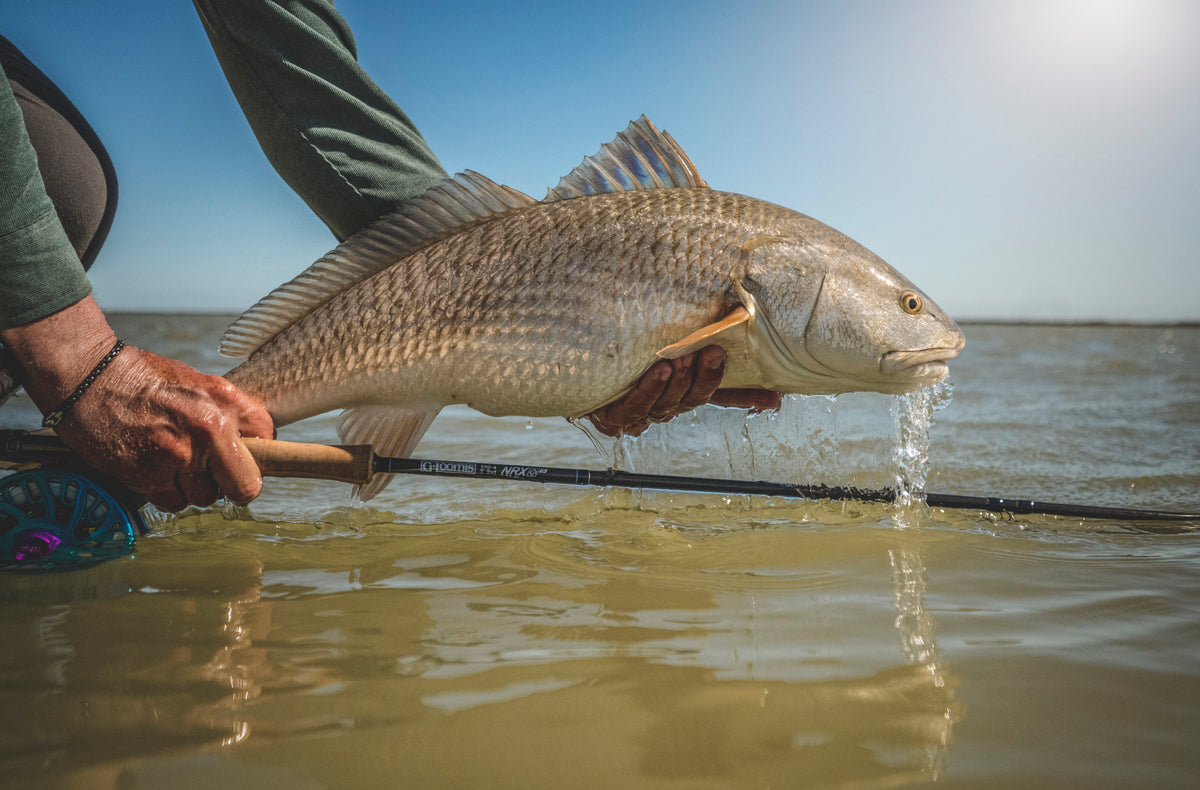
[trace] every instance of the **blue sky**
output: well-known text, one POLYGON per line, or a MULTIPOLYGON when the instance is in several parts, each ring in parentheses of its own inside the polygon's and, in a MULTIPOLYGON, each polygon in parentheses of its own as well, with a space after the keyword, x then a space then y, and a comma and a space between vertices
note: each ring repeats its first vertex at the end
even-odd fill
MULTIPOLYGON (((470 168, 541 198, 548 187, 642 113, 677 139, 712 186, 784 204, 834 226, 882 255, 957 318, 1020 320, 1200 320, 1200 4, 1186 0, 922 0, 814 2, 685 2, 525 3, 344 0, 337 5, 355 30, 361 63, 410 115, 450 172, 470 168)), ((226 85, 190 2, 15 0, 6 4, 1 30, 61 85, 98 130, 117 166, 122 199, 113 231, 92 272, 96 296, 107 310, 239 312, 328 250, 333 238, 266 163, 226 85)))

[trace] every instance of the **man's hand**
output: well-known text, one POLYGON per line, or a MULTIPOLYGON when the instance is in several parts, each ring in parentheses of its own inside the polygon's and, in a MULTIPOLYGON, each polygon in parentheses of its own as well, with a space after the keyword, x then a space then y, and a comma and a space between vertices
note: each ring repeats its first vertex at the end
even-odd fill
POLYGON ((176 512, 189 505, 207 507, 223 496, 238 504, 246 504, 259 494, 263 483, 257 466, 241 440, 243 436, 273 438, 273 424, 265 410, 221 377, 201 373, 181 362, 127 346, 55 429, 85 462, 117 478, 124 486, 142 494, 159 509, 176 512))
MULTIPOLYGON (((164 511, 178 511, 189 505, 209 506, 222 495, 241 505, 258 496, 262 482, 257 466, 241 440, 244 435, 272 439, 274 431, 271 418, 264 408, 219 376, 203 374, 181 362, 126 345, 55 428, 57 433, 86 463, 111 476, 164 511)), ((115 344, 115 336, 90 296, 76 305, 32 324, 4 331, 0 337, 24 369, 26 390, 43 414, 55 409, 115 344)))
POLYGON ((707 402, 718 405, 751 409, 757 411, 779 409, 782 393, 753 389, 719 389, 725 363, 725 351, 718 346, 709 346, 697 352, 671 360, 663 360, 654 364, 626 396, 597 410, 588 416, 598 430, 608 436, 639 436, 652 423, 665 421, 707 402))

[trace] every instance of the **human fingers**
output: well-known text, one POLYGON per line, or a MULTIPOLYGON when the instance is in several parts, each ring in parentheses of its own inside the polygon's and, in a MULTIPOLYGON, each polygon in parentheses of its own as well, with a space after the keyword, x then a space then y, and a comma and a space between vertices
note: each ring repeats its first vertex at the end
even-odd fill
POLYGON ((588 415, 597 429, 608 436, 639 435, 648 426, 650 410, 661 396, 671 377, 672 367, 669 362, 661 361, 653 365, 624 397, 588 415))
POLYGON ((187 471, 179 475, 180 485, 191 504, 208 507, 222 495, 238 504, 246 504, 260 494, 262 483, 257 465, 241 440, 244 435, 271 438, 274 434, 273 421, 262 405, 245 394, 223 377, 181 371, 180 380, 191 379, 190 387, 184 391, 184 397, 173 400, 175 411, 173 419, 188 439, 191 459, 187 471))
POLYGON ((650 424, 648 420, 637 423, 628 423, 608 417, 609 407, 605 407, 586 416, 601 434, 611 437, 630 436, 640 436, 650 424))
POLYGON ((176 478, 178 488, 181 492, 187 504, 203 508, 212 505, 221 496, 217 484, 207 468, 193 466, 179 472, 176 478))
POLYGON ((714 405, 750 409, 756 412, 779 409, 782 401, 782 393, 768 390, 731 388, 729 389, 719 389, 714 392, 710 400, 714 405))
POLYGON ((671 372, 664 388, 649 410, 648 417, 650 421, 666 421, 680 412, 680 403, 694 385, 694 368, 697 354, 693 353, 669 360, 671 372))
POLYGON ((135 392, 138 400, 130 400, 120 420, 127 430, 145 437, 140 451, 126 458, 141 475, 161 476, 146 493, 153 493, 164 506, 177 510, 188 504, 206 508, 223 495, 242 505, 258 495, 262 484, 258 469, 240 439, 241 434, 272 438, 275 432, 269 412, 223 377, 204 374, 179 361, 145 352, 140 357, 147 386, 125 386, 122 392, 135 392), (167 478, 172 485, 167 486, 161 477, 167 478), (154 415, 149 421, 144 415, 154 415))
POLYGON ((167 512, 177 512, 189 506, 206 507, 214 503, 221 495, 207 468, 207 453, 199 450, 197 444, 186 435, 173 431, 162 430, 161 426, 156 430, 147 431, 118 452, 101 456, 101 463, 92 464, 101 470, 110 465, 119 480, 131 490, 141 494, 158 509, 167 512))
POLYGON ((262 405, 246 396, 241 397, 246 401, 239 413, 239 432, 241 436, 269 439, 275 438, 276 432, 271 416, 262 405))
POLYGON ((221 492, 229 499, 239 505, 247 504, 261 493, 262 479, 259 468, 240 436, 231 439, 217 442, 212 447, 213 454, 209 462, 209 468, 221 492))
POLYGON ((623 424, 630 425, 647 422, 651 411, 660 400, 667 389, 674 374, 674 367, 670 361, 658 361, 647 371, 626 396, 609 406, 610 417, 623 424))
POLYGON ((243 437, 274 438, 275 432, 273 421, 269 413, 261 403, 247 395, 226 379, 219 376, 210 376, 211 397, 221 410, 233 420, 238 434, 243 437))
POLYGON ((688 411, 708 402, 719 386, 724 373, 726 357, 726 351, 719 346, 707 346, 695 354, 694 374, 689 388, 678 404, 676 414, 688 411))
POLYGON ((173 479, 171 482, 160 487, 150 488, 135 487, 130 489, 142 494, 156 509, 165 512, 178 512, 187 507, 187 498, 173 479))
POLYGON ((262 480, 260 471, 252 455, 242 441, 242 437, 274 439, 275 430, 271 416, 262 404, 237 389, 233 384, 217 376, 218 387, 226 412, 233 414, 233 435, 217 436, 210 448, 212 454, 209 467, 224 496, 238 504, 246 504, 261 494, 262 480))

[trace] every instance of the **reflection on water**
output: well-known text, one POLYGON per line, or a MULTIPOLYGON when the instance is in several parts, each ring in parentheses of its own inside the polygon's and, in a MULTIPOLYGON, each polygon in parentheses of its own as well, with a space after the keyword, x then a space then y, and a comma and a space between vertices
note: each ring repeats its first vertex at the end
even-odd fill
POLYGON ((418 782, 550 786, 588 769, 603 787, 617 781, 644 787, 660 779, 779 784, 881 786, 937 774, 951 728, 962 714, 949 673, 941 669, 923 601, 925 578, 921 547, 894 530, 873 530, 858 557, 839 556, 836 535, 820 535, 801 553, 778 527, 755 534, 681 534, 657 525, 622 531, 615 520, 594 533, 553 533, 515 524, 516 536, 480 535, 480 524, 462 525, 441 536, 338 535, 272 544, 237 538, 218 552, 205 552, 206 529, 174 535, 154 570, 129 563, 120 576, 128 591, 106 602, 118 622, 92 620, 88 601, 56 602, 29 622, 41 638, 23 646, 18 661, 45 680, 34 721, 10 722, 3 732, 9 766, 36 774, 50 766, 66 786, 157 786, 152 779, 194 766, 197 749, 250 765, 259 777, 264 765, 331 787, 378 781, 382 765, 418 782), (572 758, 531 765, 530 756, 543 751, 572 758), (702 561, 688 574, 680 558, 690 550, 702 561), (314 547, 326 554, 322 568, 308 564, 314 547), (755 542, 774 549, 765 563, 755 542), (891 647, 878 637, 895 628, 891 647), (353 765, 342 754, 353 743, 353 765))
MULTIPOLYGON (((352 504, 343 485, 276 480, 250 509, 229 507, 158 520, 134 557, 78 573, 5 577, 0 588, 0 765, 7 787, 222 788, 506 787, 890 787, 950 780, 960 786, 1191 786, 1200 701, 1197 666, 1200 551, 1191 534, 1143 536, 1123 525, 1042 518, 997 522, 973 513, 932 512, 917 504, 819 503, 419 479, 399 480, 368 508, 352 504)), ((751 417, 713 408, 612 447, 621 465, 634 469, 810 482, 990 494, 998 479, 1016 494, 1044 497, 1046 484, 1071 501, 1092 492, 1110 504, 1180 506, 1200 490, 1200 331, 1158 332, 1041 334, 1032 327, 967 332, 988 357, 957 360, 953 406, 946 388, 904 399, 864 395, 790 400, 778 414, 751 417), (1080 388, 1107 353, 1104 375, 1119 377, 1127 399, 1080 388)), ((576 428, 557 421, 492 420, 451 408, 421 447, 425 455, 588 467, 605 463, 576 428)), ((333 420, 325 417, 289 428, 288 438, 329 441, 333 420)))

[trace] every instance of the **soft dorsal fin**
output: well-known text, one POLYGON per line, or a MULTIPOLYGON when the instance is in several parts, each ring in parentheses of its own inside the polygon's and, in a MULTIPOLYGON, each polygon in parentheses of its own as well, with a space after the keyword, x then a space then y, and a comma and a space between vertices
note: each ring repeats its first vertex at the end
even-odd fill
POLYGON ((603 145, 596 155, 588 157, 549 191, 543 202, 551 202, 602 193, 668 188, 709 188, 683 150, 668 133, 659 131, 644 115, 632 123, 611 142, 603 145))
POLYGON ((221 341, 219 352, 226 357, 247 357, 295 321, 335 295, 391 265, 401 258, 432 240, 476 220, 537 204, 533 198, 519 191, 496 183, 477 173, 468 170, 430 189, 348 239, 292 280, 278 287, 248 310, 229 327, 221 341))

